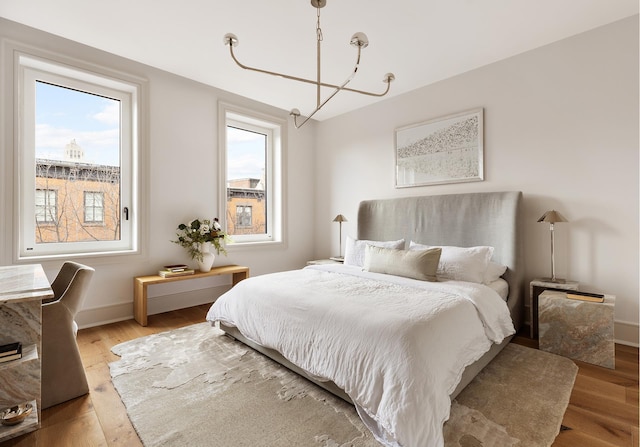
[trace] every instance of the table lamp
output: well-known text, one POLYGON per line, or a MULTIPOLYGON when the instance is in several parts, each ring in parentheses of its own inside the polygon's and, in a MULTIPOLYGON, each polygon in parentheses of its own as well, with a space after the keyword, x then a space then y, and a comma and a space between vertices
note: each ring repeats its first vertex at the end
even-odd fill
POLYGON ((557 279, 555 272, 554 235, 554 224, 557 223, 568 222, 566 218, 564 217, 558 212, 554 210, 551 210, 544 213, 536 222, 546 222, 550 224, 551 240, 551 278, 544 278, 544 280, 555 283, 563 283, 566 281, 563 279, 557 279))
POLYGON ((339 224, 339 246, 340 248, 339 255, 340 256, 331 258, 331 259, 336 260, 343 261, 342 250, 342 235, 341 230, 342 222, 347 222, 347 221, 346 217, 341 214, 338 214, 333 220, 333 222, 338 222, 339 224))

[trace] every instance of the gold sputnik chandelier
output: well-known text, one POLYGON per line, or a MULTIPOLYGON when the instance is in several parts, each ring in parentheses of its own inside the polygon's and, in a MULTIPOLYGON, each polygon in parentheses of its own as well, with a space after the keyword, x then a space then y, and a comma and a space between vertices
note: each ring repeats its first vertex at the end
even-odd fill
POLYGON ((376 93, 353 89, 346 87, 356 74, 360 64, 361 50, 367 47, 369 43, 366 35, 361 32, 357 32, 351 37, 350 44, 357 49, 357 56, 355 65, 352 71, 344 82, 338 85, 326 83, 321 81, 321 43, 323 39, 320 23, 320 11, 326 4, 326 0, 311 0, 311 5, 317 9, 317 17, 316 32, 317 38, 316 51, 317 55, 316 80, 307 79, 285 74, 252 67, 242 64, 236 57, 234 53, 234 47, 238 46, 239 42, 238 37, 231 33, 227 33, 224 37, 224 41, 225 45, 229 45, 231 56, 238 66, 244 69, 272 75, 292 80, 316 85, 316 108, 299 124, 298 120, 301 116, 300 110, 294 108, 290 113, 293 118, 295 127, 300 128, 311 118, 330 100, 338 93, 343 90, 370 96, 381 97, 386 95, 390 88, 390 84, 395 78, 394 73, 388 73, 384 75, 383 82, 387 84, 383 93, 376 93), (323 101, 321 97, 321 87, 334 89, 323 101))

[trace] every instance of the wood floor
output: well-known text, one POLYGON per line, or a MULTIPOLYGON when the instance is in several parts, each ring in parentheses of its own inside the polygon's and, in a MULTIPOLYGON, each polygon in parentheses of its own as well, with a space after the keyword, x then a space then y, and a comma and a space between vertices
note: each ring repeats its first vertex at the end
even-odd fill
MULTIPOLYGON (((109 351, 112 346, 127 340, 204 321, 208 305, 149 316, 149 326, 141 327, 133 320, 78 331, 78 341, 90 388, 90 394, 56 406, 43 411, 42 428, 38 431, 4 442, 1 447, 10 446, 66 447, 77 446, 141 446, 140 442, 128 419, 126 411, 110 380, 108 364, 118 358, 109 351)), ((563 423, 568 429, 561 431, 553 445, 555 447, 603 447, 614 446, 639 447, 638 375, 639 369, 638 348, 616 345, 616 371, 578 362, 579 371, 563 423)), ((538 343, 523 336, 517 336, 514 342, 535 348, 538 343)))

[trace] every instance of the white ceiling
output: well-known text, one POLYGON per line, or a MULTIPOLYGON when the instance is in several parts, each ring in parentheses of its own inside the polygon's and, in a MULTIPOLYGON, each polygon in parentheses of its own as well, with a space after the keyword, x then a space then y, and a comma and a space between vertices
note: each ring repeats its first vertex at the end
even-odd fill
MULTIPOLYGON (((179 1, 157 0, 0 0, 0 16, 24 24, 287 110, 298 107, 304 115, 312 112, 316 103, 315 86, 239 69, 231 59, 222 37, 230 31, 241 40, 235 55, 246 65, 312 79, 316 77, 316 10, 308 0, 187 0, 179 1)), ((322 81, 334 84, 341 84, 353 68, 357 51, 349 45, 350 36, 358 30, 366 33, 371 44, 363 52, 359 71, 349 87, 369 91, 384 91, 384 73, 393 72, 396 77, 386 98, 415 89, 638 13, 638 0, 372 0, 327 0, 327 6, 321 9, 322 42, 322 81)), ((314 118, 323 120, 369 104, 381 99, 341 91, 314 118)))

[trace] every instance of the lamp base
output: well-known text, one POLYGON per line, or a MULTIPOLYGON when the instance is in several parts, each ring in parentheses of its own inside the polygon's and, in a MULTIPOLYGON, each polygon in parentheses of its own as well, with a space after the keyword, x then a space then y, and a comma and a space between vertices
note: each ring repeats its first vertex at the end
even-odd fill
POLYGON ((566 282, 566 280, 565 279, 555 278, 556 279, 550 278, 542 278, 539 280, 550 283, 565 284, 566 282))

